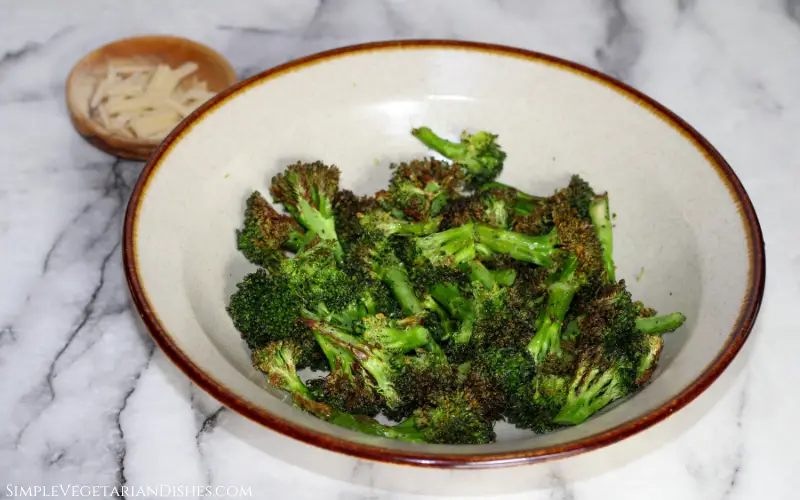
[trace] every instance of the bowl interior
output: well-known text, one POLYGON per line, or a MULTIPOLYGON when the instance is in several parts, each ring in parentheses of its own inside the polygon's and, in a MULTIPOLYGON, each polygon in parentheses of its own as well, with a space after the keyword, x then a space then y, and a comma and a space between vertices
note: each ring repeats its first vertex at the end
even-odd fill
POLYGON ((204 386, 243 413, 305 440, 363 455, 448 457, 454 460, 545 455, 587 447, 611 430, 635 429, 702 377, 721 352, 728 350, 744 304, 751 294, 752 250, 742 213, 730 185, 707 152, 667 117, 605 81, 549 59, 485 48, 406 44, 347 51, 268 72, 213 103, 191 123, 175 131, 151 162, 129 213, 128 270, 139 305, 161 345, 204 386), (637 395, 577 427, 539 436, 500 423, 497 444, 478 446, 415 445, 356 434, 315 419, 292 408, 282 393, 265 387, 264 377, 251 368, 247 350, 224 310, 239 278, 254 269, 236 250, 234 232, 241 222, 244 200, 255 188, 266 194, 271 176, 296 160, 321 160, 341 168, 343 187, 368 194, 387 185, 390 163, 428 154, 408 133, 422 123, 456 137, 462 128, 497 132, 508 157, 501 180, 535 193, 548 194, 578 172, 601 191, 608 190, 615 219, 615 255, 619 278, 625 278, 634 296, 662 312, 682 310, 689 320, 679 331, 668 335, 660 366, 651 383, 637 395))

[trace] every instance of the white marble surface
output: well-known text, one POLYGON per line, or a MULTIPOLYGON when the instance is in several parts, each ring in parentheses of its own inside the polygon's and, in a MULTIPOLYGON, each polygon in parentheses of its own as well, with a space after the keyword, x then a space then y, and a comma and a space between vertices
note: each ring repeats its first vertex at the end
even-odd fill
POLYGON ((422 498, 411 493, 464 495, 481 493, 493 498, 566 499, 793 499, 799 497, 800 402, 795 386, 800 380, 800 319, 800 232, 793 198, 800 183, 800 0, 547 1, 511 0, 257 0, 231 2, 170 0, 126 2, 42 0, 0 1, 0 369, 0 497, 9 495, 8 485, 214 485, 250 487, 254 498, 329 499, 422 498), (608 450, 559 463, 500 471, 461 473, 413 470, 363 462, 316 450, 256 426, 210 399, 173 368, 135 322, 122 274, 119 244, 122 214, 141 164, 118 161, 92 149, 72 131, 63 104, 64 79, 73 62, 95 46, 123 36, 148 33, 178 34, 205 42, 228 56, 243 77, 301 55, 336 46, 379 39, 422 37, 471 39, 516 45, 565 57, 615 75, 666 104, 699 129, 726 156, 742 180, 760 216, 769 256, 766 298, 746 354, 711 392, 659 426, 608 450))

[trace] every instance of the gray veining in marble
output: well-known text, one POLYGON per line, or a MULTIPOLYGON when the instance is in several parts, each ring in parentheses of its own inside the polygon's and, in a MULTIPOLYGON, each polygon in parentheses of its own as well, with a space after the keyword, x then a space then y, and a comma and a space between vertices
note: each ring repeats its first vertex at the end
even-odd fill
POLYGON ((0 433, 0 496, 7 496, 7 485, 249 485, 255 498, 424 499, 408 492, 474 494, 518 490, 505 498, 598 499, 797 499, 800 434, 791 430, 800 415, 800 398, 791 397, 791 384, 800 379, 800 321, 794 316, 800 297, 800 238, 794 213, 800 176, 800 0, 559 1, 499 0, 277 0, 229 2, 172 0, 128 2, 33 0, 22 2, 0 1, 0 157, 3 163, 0 202, 0 433), (569 58, 624 80, 666 104, 705 134, 731 162, 750 194, 761 219, 768 251, 768 288, 760 319, 745 361, 707 395, 669 421, 613 450, 603 464, 588 462, 594 472, 579 474, 563 463, 539 465, 542 481, 526 483, 526 469, 496 474, 472 473, 479 487, 459 489, 469 476, 447 471, 420 473, 418 483, 391 467, 336 456, 304 446, 246 421, 193 386, 156 348, 134 318, 121 269, 120 235, 125 206, 142 164, 111 159, 82 141, 72 130, 63 105, 64 79, 72 64, 92 48, 117 38, 143 33, 168 33, 191 37, 215 47, 233 62, 241 78, 314 51, 379 39, 454 38, 509 44, 569 58))

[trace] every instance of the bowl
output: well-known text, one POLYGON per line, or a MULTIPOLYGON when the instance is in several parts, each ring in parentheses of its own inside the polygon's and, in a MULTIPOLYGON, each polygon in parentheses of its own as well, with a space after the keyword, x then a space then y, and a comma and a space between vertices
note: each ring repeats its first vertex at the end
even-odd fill
POLYGON ((210 100, 172 132, 150 159, 131 197, 124 228, 124 266, 134 303, 157 344, 190 379, 233 410, 272 429, 317 446, 363 458, 395 463, 440 467, 497 467, 561 458, 606 446, 650 427, 687 405, 713 382, 740 351, 756 319, 764 288, 765 254, 758 219, 746 193, 730 166, 699 133, 663 106, 635 90, 591 69, 546 55, 502 46, 450 41, 402 41, 360 45, 317 54, 270 69, 232 87, 210 100), (454 136, 464 129, 485 129, 497 133, 508 157, 501 180, 535 193, 550 193, 577 172, 601 191, 608 190, 615 219, 615 259, 634 296, 661 311, 681 310, 689 318, 682 328, 668 336, 660 364, 650 383, 634 396, 578 426, 539 436, 498 423, 496 443, 483 445, 433 445, 401 442, 349 432, 294 409, 283 392, 267 387, 264 376, 252 369, 248 351, 224 310, 238 280, 253 268, 236 249, 234 231, 239 227, 246 197, 256 188, 266 192, 271 176, 297 160, 335 163, 342 171, 342 187, 367 194, 387 185, 390 163, 429 153, 408 132, 421 123, 454 136))
POLYGON ((186 62, 195 62, 198 66, 196 73, 198 79, 207 83, 209 91, 216 93, 228 87, 237 81, 235 71, 227 60, 213 49, 188 39, 171 36, 143 36, 118 40, 98 48, 80 60, 72 69, 67 79, 66 88, 66 97, 69 114, 74 127, 89 143, 112 155, 129 159, 146 160, 155 149, 160 141, 135 138, 112 133, 105 129, 96 121, 89 117, 89 102, 98 79, 105 78, 109 61, 133 59, 155 64, 163 63, 175 68, 186 62))

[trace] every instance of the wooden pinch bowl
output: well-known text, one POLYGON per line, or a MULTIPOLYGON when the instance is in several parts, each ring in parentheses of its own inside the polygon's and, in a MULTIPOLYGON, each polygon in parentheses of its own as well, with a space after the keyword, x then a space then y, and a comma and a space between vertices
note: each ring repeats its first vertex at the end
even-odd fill
POLYGON ((221 54, 206 46, 188 39, 171 36, 142 36, 118 40, 98 48, 81 59, 74 67, 67 78, 66 89, 67 108, 74 127, 92 145, 112 155, 126 159, 146 160, 159 144, 159 140, 133 138, 114 133, 106 129, 89 115, 89 103, 97 83, 105 77, 109 62, 130 59, 156 64, 163 63, 175 68, 186 62, 195 62, 198 66, 196 78, 207 83, 209 91, 217 93, 236 83, 237 79, 233 67, 221 54))

